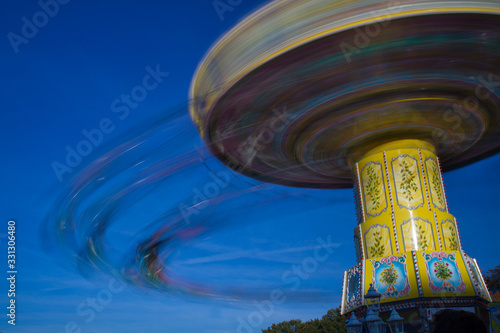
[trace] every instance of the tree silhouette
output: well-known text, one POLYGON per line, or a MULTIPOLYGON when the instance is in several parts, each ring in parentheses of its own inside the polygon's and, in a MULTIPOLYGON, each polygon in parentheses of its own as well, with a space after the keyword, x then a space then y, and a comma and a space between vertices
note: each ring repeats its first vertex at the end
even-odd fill
POLYGON ((500 265, 499 265, 494 268, 488 270, 487 274, 484 275, 484 279, 487 285, 489 290, 499 290, 500 288, 500 265))
POLYGON ((345 322, 346 319, 340 313, 340 308, 334 308, 336 309, 331 309, 320 319, 315 319, 304 322, 298 319, 296 319, 275 324, 268 328, 261 331, 264 333, 347 333, 345 322))

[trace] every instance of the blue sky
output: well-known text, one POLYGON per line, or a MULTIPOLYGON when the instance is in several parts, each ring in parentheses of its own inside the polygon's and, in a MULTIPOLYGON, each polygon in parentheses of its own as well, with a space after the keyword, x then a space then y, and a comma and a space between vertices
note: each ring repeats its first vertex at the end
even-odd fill
MULTIPOLYGON (((176 110, 175 121, 166 133, 181 135, 168 156, 173 157, 184 148, 203 152, 203 145, 181 107, 186 103, 190 81, 198 63, 212 43, 223 33, 266 1, 229 1, 232 10, 219 15, 210 0, 160 1, 72 1, 51 8, 53 14, 25 39, 12 43, 12 34, 21 35, 26 21, 43 20, 40 3, 33 1, 10 1, 1 12, 1 125, 0 251, 7 253, 7 221, 16 220, 16 266, 16 327, 8 325, 5 314, 0 314, 0 331, 5 332, 165 332, 258 332, 272 323, 295 318, 306 320, 319 317, 340 303, 342 273, 355 264, 353 232, 356 223, 352 190, 321 191, 292 189, 275 186, 261 186, 255 181, 231 174, 231 193, 238 193, 237 199, 216 203, 201 213, 210 231, 177 248, 171 267, 182 278, 213 286, 213 291, 233 289, 233 296, 245 296, 237 301, 160 292, 123 283, 107 274, 86 269, 83 273, 71 265, 72 252, 54 250, 53 238, 44 236, 52 224, 43 224, 47 214, 57 207, 75 174, 126 139, 133 132, 146 128, 142 124, 176 110), (64 163, 68 146, 75 149, 84 137, 83 130, 90 131, 100 127, 106 129, 101 142, 69 173, 54 173, 54 161, 64 163), (143 77, 155 70, 165 73, 143 99, 124 113, 113 108, 114 101, 144 82, 143 77), (328 255, 303 278, 292 272, 294 267, 308 261, 319 247, 318 238, 330 241, 328 255), (272 290, 279 290, 285 295, 268 308, 272 290), (88 300, 100 298, 105 304, 92 309, 88 300), (242 193, 246 183, 260 190, 253 193, 242 193), (214 216, 227 218, 225 224, 212 223, 214 216)), ((500 156, 495 156, 471 166, 444 174, 450 212, 457 218, 465 252, 478 260, 483 272, 499 264, 498 221, 497 215, 500 156)), ((210 182, 208 169, 220 172, 225 168, 212 158, 205 157, 202 163, 189 166, 120 218, 121 223, 108 230, 107 249, 118 256, 128 253, 126 249, 160 208, 191 201, 193 190, 210 182)), ((0 301, 6 314, 8 284, 4 279, 0 285, 0 301)))

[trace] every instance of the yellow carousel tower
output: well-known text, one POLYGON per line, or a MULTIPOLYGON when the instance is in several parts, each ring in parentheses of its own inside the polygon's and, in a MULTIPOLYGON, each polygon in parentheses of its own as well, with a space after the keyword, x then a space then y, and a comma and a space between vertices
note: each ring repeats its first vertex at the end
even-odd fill
POLYGON ((364 296, 371 284, 381 295, 381 313, 395 308, 405 318, 405 322, 414 322, 416 326, 425 325, 435 311, 444 308, 469 307, 488 321, 487 305, 491 300, 475 259, 466 255, 462 248, 456 220, 449 212, 442 178, 440 162, 436 154, 434 145, 424 140, 396 140, 379 146, 364 153, 353 167, 355 178, 355 194, 359 225, 355 229, 355 236, 358 264, 345 272, 342 305, 342 313, 354 312, 359 316, 366 312, 364 296))

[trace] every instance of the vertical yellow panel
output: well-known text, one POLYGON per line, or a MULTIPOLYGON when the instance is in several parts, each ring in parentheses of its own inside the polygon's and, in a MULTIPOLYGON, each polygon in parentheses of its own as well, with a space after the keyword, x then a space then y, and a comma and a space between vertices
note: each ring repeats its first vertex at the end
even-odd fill
POLYGON ((366 213, 368 216, 375 217, 386 211, 388 206, 387 201, 387 197, 382 164, 379 162, 370 161, 364 165, 361 171, 361 181, 363 192, 366 213))
POLYGON ((450 219, 446 219, 441 221, 440 230, 441 232, 444 249, 448 251, 457 251, 460 249, 459 245, 459 241, 457 233, 456 226, 454 220, 450 219))
POLYGON ((446 211, 445 197, 442 182, 440 170, 436 158, 430 157, 426 157, 424 163, 428 181, 428 186, 430 194, 431 201, 433 208, 437 208, 441 211, 446 211))
POLYGON ((401 231, 403 235, 403 243, 405 251, 431 251, 435 250, 434 235, 434 224, 427 220, 419 217, 415 217, 403 222, 401 225, 401 231))
POLYGON ((389 255, 393 254, 392 244, 390 239, 391 229, 389 226, 385 225, 376 224, 371 226, 365 231, 363 236, 366 249, 366 258, 368 259, 376 257, 380 257, 389 255))
POLYGON ((419 163, 415 157, 405 154, 393 158, 391 161, 392 175, 392 179, 395 189, 397 205, 401 208, 412 209, 416 209, 420 207, 423 207, 424 201, 422 181, 420 175, 419 163))

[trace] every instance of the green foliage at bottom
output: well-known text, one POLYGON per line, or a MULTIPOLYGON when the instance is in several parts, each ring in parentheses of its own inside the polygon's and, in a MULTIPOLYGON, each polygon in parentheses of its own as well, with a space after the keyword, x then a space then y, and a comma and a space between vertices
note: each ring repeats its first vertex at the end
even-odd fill
POLYGON ((315 319, 304 322, 298 319, 287 321, 272 325, 272 326, 262 330, 263 333, 347 333, 345 322, 346 319, 340 313, 339 307, 334 309, 330 309, 321 319, 315 319))

